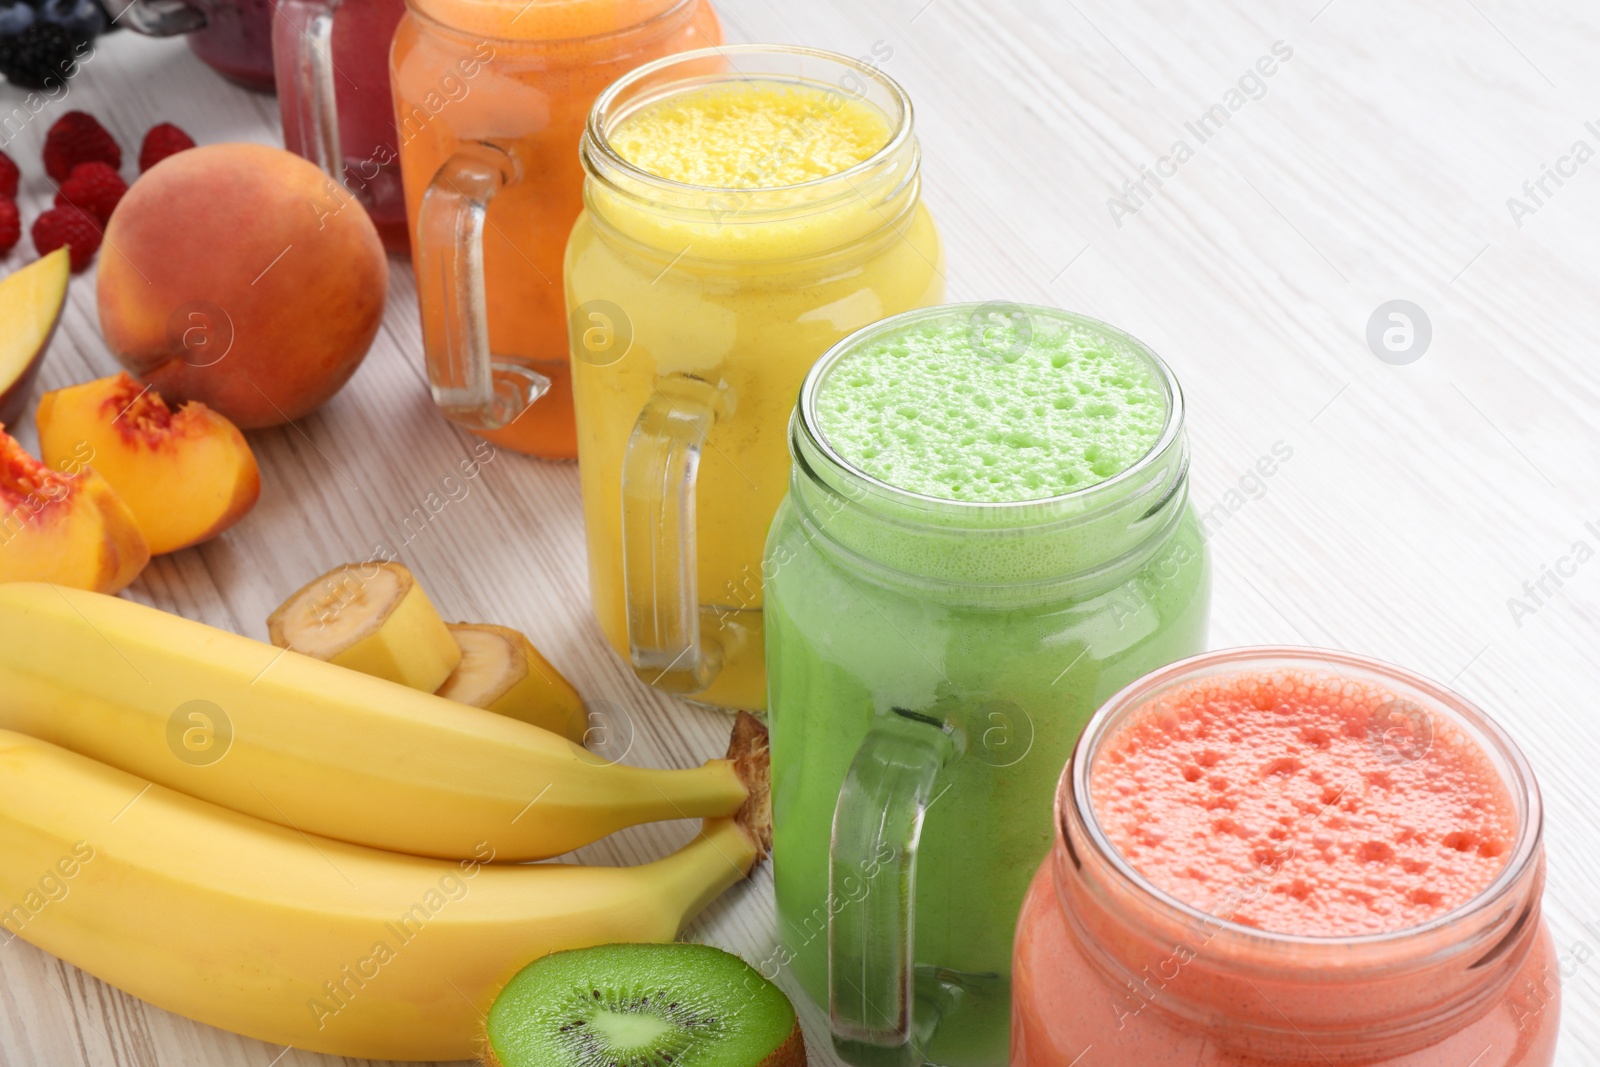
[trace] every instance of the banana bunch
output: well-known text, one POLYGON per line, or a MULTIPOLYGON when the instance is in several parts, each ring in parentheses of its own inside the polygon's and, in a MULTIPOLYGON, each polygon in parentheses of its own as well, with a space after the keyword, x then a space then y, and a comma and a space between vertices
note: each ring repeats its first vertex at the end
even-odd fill
POLYGON ((416 690, 118 598, 46 585, 0 584, 0 727, 37 737, 197 798, 301 831, 376 848, 451 859, 470 857, 479 841, 493 840, 503 861, 539 860, 563 854, 629 826, 654 821, 731 816, 751 795, 734 759, 716 760, 689 771, 646 769, 607 762, 567 739, 518 720, 416 690))
POLYGON ((527 963, 551 951, 608 942, 671 940, 692 916, 751 870, 770 844, 763 729, 747 717, 738 720, 729 758, 683 772, 609 765, 568 740, 519 720, 106 596, 43 585, 0 585, 0 926, 106 981, 174 1012, 270 1042, 356 1058, 447 1061, 472 1056, 481 1018, 501 985, 527 963), (634 823, 686 817, 707 819, 695 840, 664 860, 626 869, 502 862, 554 856, 634 823))
POLYGON ((760 847, 733 819, 712 820, 690 845, 661 861, 633 868, 593 868, 568 864, 490 865, 499 856, 491 839, 461 862, 409 857, 309 836, 200 801, 33 738, 0 730, 0 898, 13 902, 4 925, 39 947, 157 1006, 265 1041, 355 1058, 454 1061, 472 1056, 480 1022, 500 987, 527 963, 551 951, 617 941, 671 941, 686 921, 749 870, 760 847), (36 884, 49 874, 67 891, 42 898, 36 884))

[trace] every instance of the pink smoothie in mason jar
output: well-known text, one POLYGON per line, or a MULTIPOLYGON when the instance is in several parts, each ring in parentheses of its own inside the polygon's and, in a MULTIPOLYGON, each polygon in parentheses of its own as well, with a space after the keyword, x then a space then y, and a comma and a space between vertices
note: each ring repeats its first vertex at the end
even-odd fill
MULTIPOLYGON (((370 216, 388 252, 403 253, 410 249, 399 158, 401 145, 389 79, 390 46, 405 9, 404 0, 277 0, 277 17, 273 26, 273 53, 285 148, 318 165, 352 194, 370 216)), ((442 91, 465 95, 468 87, 453 68, 438 71, 442 91)))
POLYGON ((1400 669, 1341 653, 1285 649, 1243 649, 1200 656, 1158 671, 1113 697, 1087 729, 1057 792, 1057 846, 1033 882, 1019 922, 1014 958, 1013 1067, 1233 1067, 1320 1063, 1432 1067, 1549 1067, 1555 1055, 1559 986, 1551 940, 1538 912, 1543 869, 1539 797, 1526 761, 1500 729, 1459 695, 1400 669))
POLYGON ((188 34, 188 43, 197 56, 227 78, 250 89, 272 92, 275 84, 272 47, 273 0, 194 0, 193 5, 204 12, 206 19, 205 27, 188 34))

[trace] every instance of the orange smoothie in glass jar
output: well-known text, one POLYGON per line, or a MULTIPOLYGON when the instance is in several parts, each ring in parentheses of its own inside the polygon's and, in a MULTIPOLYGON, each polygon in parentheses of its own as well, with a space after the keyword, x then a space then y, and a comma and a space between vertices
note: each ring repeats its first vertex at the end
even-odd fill
POLYGON ((1019 921, 1013 971, 1012 1067, 1248 1067, 1333 1063, 1391 1067, 1548 1067, 1554 1061, 1560 984, 1550 936, 1539 915, 1544 870, 1539 796, 1526 761, 1495 724, 1456 693, 1397 668, 1343 653, 1287 649, 1241 649, 1195 657, 1148 676, 1111 699, 1087 729, 1057 792, 1057 848, 1035 877, 1019 921))
POLYGON ((390 62, 403 178, 427 360, 436 401, 451 419, 509 449, 549 458, 572 458, 576 453, 562 268, 567 238, 582 207, 583 172, 577 152, 591 104, 607 85, 638 65, 674 53, 721 43, 721 27, 709 0, 408 0, 408 13, 396 31, 390 62), (426 197, 435 214, 421 218, 426 197))

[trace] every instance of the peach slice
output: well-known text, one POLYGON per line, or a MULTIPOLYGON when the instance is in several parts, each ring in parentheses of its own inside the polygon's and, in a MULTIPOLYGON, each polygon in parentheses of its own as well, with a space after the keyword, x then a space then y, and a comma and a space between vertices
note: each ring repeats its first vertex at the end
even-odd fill
POLYGON ((70 461, 67 470, 52 470, 29 454, 0 426, 0 582, 39 581, 105 593, 120 592, 139 574, 150 558, 149 547, 133 515, 104 478, 82 464, 82 455, 70 461))
POLYGON ((0 279, 0 424, 13 423, 22 416, 32 384, 59 319, 65 300, 70 270, 68 249, 60 248, 0 279))
POLYGON ((165 554, 210 539, 233 525, 255 505, 261 489, 257 462, 238 427, 204 405, 193 401, 173 412, 161 396, 124 373, 47 393, 41 398, 36 417, 44 463, 57 470, 87 450, 87 460, 118 493, 134 515, 154 555, 165 554))

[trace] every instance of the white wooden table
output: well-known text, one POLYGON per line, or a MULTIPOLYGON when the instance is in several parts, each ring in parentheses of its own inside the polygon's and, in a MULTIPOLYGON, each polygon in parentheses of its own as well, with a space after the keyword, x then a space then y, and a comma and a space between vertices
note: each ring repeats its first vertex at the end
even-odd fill
MULTIPOLYGON (((1561 1065, 1600 1065, 1600 716, 1600 560, 1573 565, 1576 542, 1600 550, 1600 309, 1600 161, 1561 162, 1577 140, 1600 146, 1600 11, 1586 0, 1534 5, 1507 0, 1195 0, 721 0, 730 39, 808 43, 858 55, 893 50, 885 68, 911 91, 925 154, 926 194, 947 239, 951 299, 1006 297, 1062 305, 1121 325, 1166 355, 1187 387, 1194 458, 1193 493, 1215 550, 1214 646, 1275 642, 1328 645, 1383 657, 1451 682, 1508 725, 1536 765, 1548 807, 1549 917, 1563 953, 1586 943, 1593 958, 1566 979, 1561 1065), (1394 298, 1420 305, 1431 324, 1431 345, 1408 366, 1380 361, 1366 340, 1368 317, 1394 298), (1293 54, 1230 101, 1228 93, 1281 40, 1293 54), (1133 200, 1121 191, 1144 167, 1164 177, 1133 200), (1268 478, 1253 472, 1276 444, 1293 452, 1268 478), (1576 173, 1527 196, 1546 164, 1576 173), (1228 114, 1221 128, 1190 129, 1216 103, 1228 114), (1193 156, 1168 160, 1181 139, 1193 156)), ((260 507, 223 539, 155 562, 129 595, 258 638, 279 598, 323 570, 393 544, 448 616, 521 627, 588 696, 627 707, 637 731, 630 760, 684 767, 721 752, 728 722, 646 691, 605 646, 589 613, 576 468, 500 454, 464 498, 409 536, 401 524, 466 454, 472 440, 434 415, 424 388, 410 268, 394 260, 387 322, 360 373, 328 407, 294 426, 252 434, 265 482, 260 507)), ((0 951, 0 1064, 9 1067, 305 1067, 334 1061, 216 1031, 143 1004, 18 941, 0 951)), ((97 113, 131 152, 150 124, 174 120, 201 141, 280 142, 275 101, 224 85, 180 44, 118 36, 105 40, 71 88, 5 147, 25 165, 25 221, 52 195, 37 160, 46 127, 68 105, 97 113)), ((98 332, 92 274, 77 278, 41 380, 51 389, 115 369, 98 332)), ((759 957, 776 938, 769 872, 720 900, 689 934, 759 957)), ((594 861, 632 863, 670 851, 688 828, 636 829, 584 851, 594 861)), ((814 1062, 832 1063, 822 1031, 812 1027, 814 1062)), ((0 86, 0 116, 19 105, 20 92, 0 86)), ((34 257, 27 237, 6 268, 34 257)))

